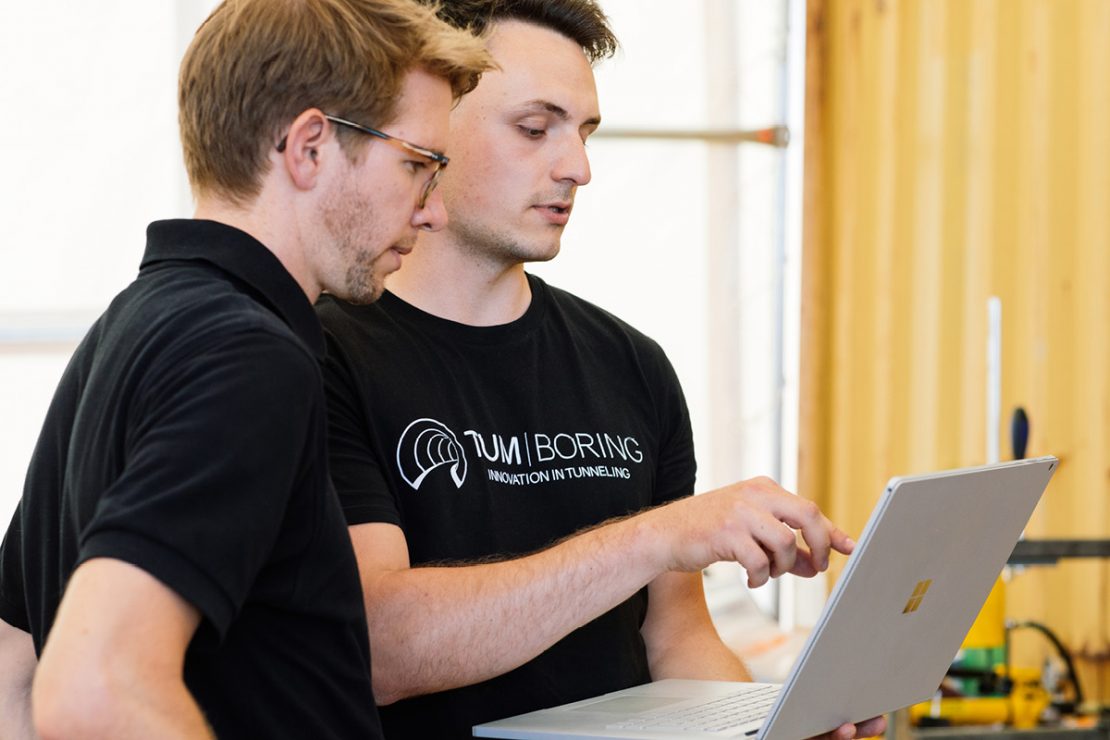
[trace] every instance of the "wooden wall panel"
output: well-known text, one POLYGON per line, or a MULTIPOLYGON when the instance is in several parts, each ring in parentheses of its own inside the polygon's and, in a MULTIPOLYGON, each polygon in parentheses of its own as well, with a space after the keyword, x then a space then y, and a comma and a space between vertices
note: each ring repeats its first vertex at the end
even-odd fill
MULTIPOLYGON (((849 530, 860 531, 885 479, 895 474, 982 463, 986 455, 986 300, 999 295, 1003 303, 1002 451, 1008 457, 1008 421, 1014 406, 1024 406, 1033 421, 1028 455, 1055 453, 1064 462, 1027 533, 1037 537, 1110 537, 1110 45, 1110 0, 810 0, 808 14, 806 195, 799 487, 849 530)), ((1092 694, 1110 701, 1110 562, 1072 561, 1056 567, 1025 569, 1009 585, 1008 612, 1013 618, 1045 620, 1075 651, 1092 694)), ((1047 653, 1036 636, 1020 636, 1017 653, 1030 662, 1047 653)))

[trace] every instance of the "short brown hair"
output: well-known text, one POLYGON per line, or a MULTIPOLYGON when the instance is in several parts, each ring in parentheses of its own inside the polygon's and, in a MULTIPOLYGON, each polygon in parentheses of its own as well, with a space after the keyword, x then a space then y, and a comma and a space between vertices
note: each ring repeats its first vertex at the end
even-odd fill
POLYGON ((466 28, 477 34, 483 34, 494 22, 517 20, 555 31, 578 44, 592 64, 609 57, 617 51, 618 43, 607 18, 596 0, 447 0, 440 6, 437 0, 420 0, 428 6, 437 7, 440 17, 458 28, 466 28))
MULTIPOLYGON (((406 73, 416 68, 446 79, 457 97, 474 88, 481 73, 493 65, 480 40, 436 18, 436 7, 422 7, 409 0, 224 0, 199 28, 182 61, 179 80, 179 120, 186 167, 194 194, 215 194, 242 206, 259 194, 268 166, 267 153, 287 126, 304 110, 315 107, 329 114, 379 127, 393 120, 406 73)), ((358 140, 340 138, 348 156, 355 157, 358 140)))

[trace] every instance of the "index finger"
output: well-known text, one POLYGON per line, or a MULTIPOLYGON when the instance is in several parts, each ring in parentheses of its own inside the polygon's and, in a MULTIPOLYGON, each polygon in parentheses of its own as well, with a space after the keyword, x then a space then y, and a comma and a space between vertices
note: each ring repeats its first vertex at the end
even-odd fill
POLYGON ((830 549, 842 545, 847 536, 832 524, 830 520, 822 514, 819 508, 812 502, 795 496, 775 514, 785 523, 799 531, 808 548, 810 557, 817 570, 823 571, 827 568, 830 549))
MULTIPOLYGON (((820 562, 819 570, 824 571, 828 566, 829 549, 835 550, 843 554, 848 555, 854 550, 856 542, 842 530, 835 526, 826 518, 822 517, 828 528, 828 533, 829 547, 822 552, 823 558, 819 561, 814 562, 820 562)), ((814 558, 818 554, 814 551, 814 558)))

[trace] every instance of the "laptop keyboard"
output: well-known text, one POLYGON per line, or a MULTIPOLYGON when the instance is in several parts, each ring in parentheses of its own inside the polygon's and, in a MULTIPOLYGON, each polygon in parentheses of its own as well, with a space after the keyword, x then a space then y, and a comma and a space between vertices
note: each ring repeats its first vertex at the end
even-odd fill
POLYGON ((779 685, 762 685, 753 687, 694 706, 682 709, 650 713, 609 725, 608 729, 621 729, 696 732, 719 732, 736 729, 763 719, 770 710, 780 690, 779 685))

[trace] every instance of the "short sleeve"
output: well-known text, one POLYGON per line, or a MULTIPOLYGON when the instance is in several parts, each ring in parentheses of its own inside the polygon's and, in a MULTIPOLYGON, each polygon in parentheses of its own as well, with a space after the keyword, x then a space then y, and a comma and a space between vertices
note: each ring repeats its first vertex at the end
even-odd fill
POLYGON ((324 423, 319 373, 312 357, 292 340, 264 331, 243 331, 219 338, 173 365, 167 360, 151 367, 129 413, 126 461, 122 474, 99 497, 96 508, 80 536, 78 563, 97 557, 113 557, 141 567, 193 604, 223 636, 269 557, 280 530, 289 498, 306 460, 307 439, 312 425, 324 423))
POLYGON ((378 522, 403 526, 398 507, 383 472, 383 465, 374 449, 368 423, 369 403, 362 395, 351 371, 351 364, 341 343, 333 332, 325 330, 327 352, 323 367, 323 374, 328 413, 328 442, 330 470, 348 525, 378 522))
POLYGON ((656 485, 653 495, 653 503, 658 505, 693 494, 696 476, 696 462, 691 421, 689 412, 682 388, 673 367, 661 348, 656 345, 655 368, 656 374, 657 410, 660 426, 660 447, 657 458, 658 462, 656 485))
POLYGON ((30 626, 26 606, 22 560, 22 540, 21 517, 22 503, 17 507, 7 531, 0 546, 0 619, 12 626, 30 632, 30 626))

